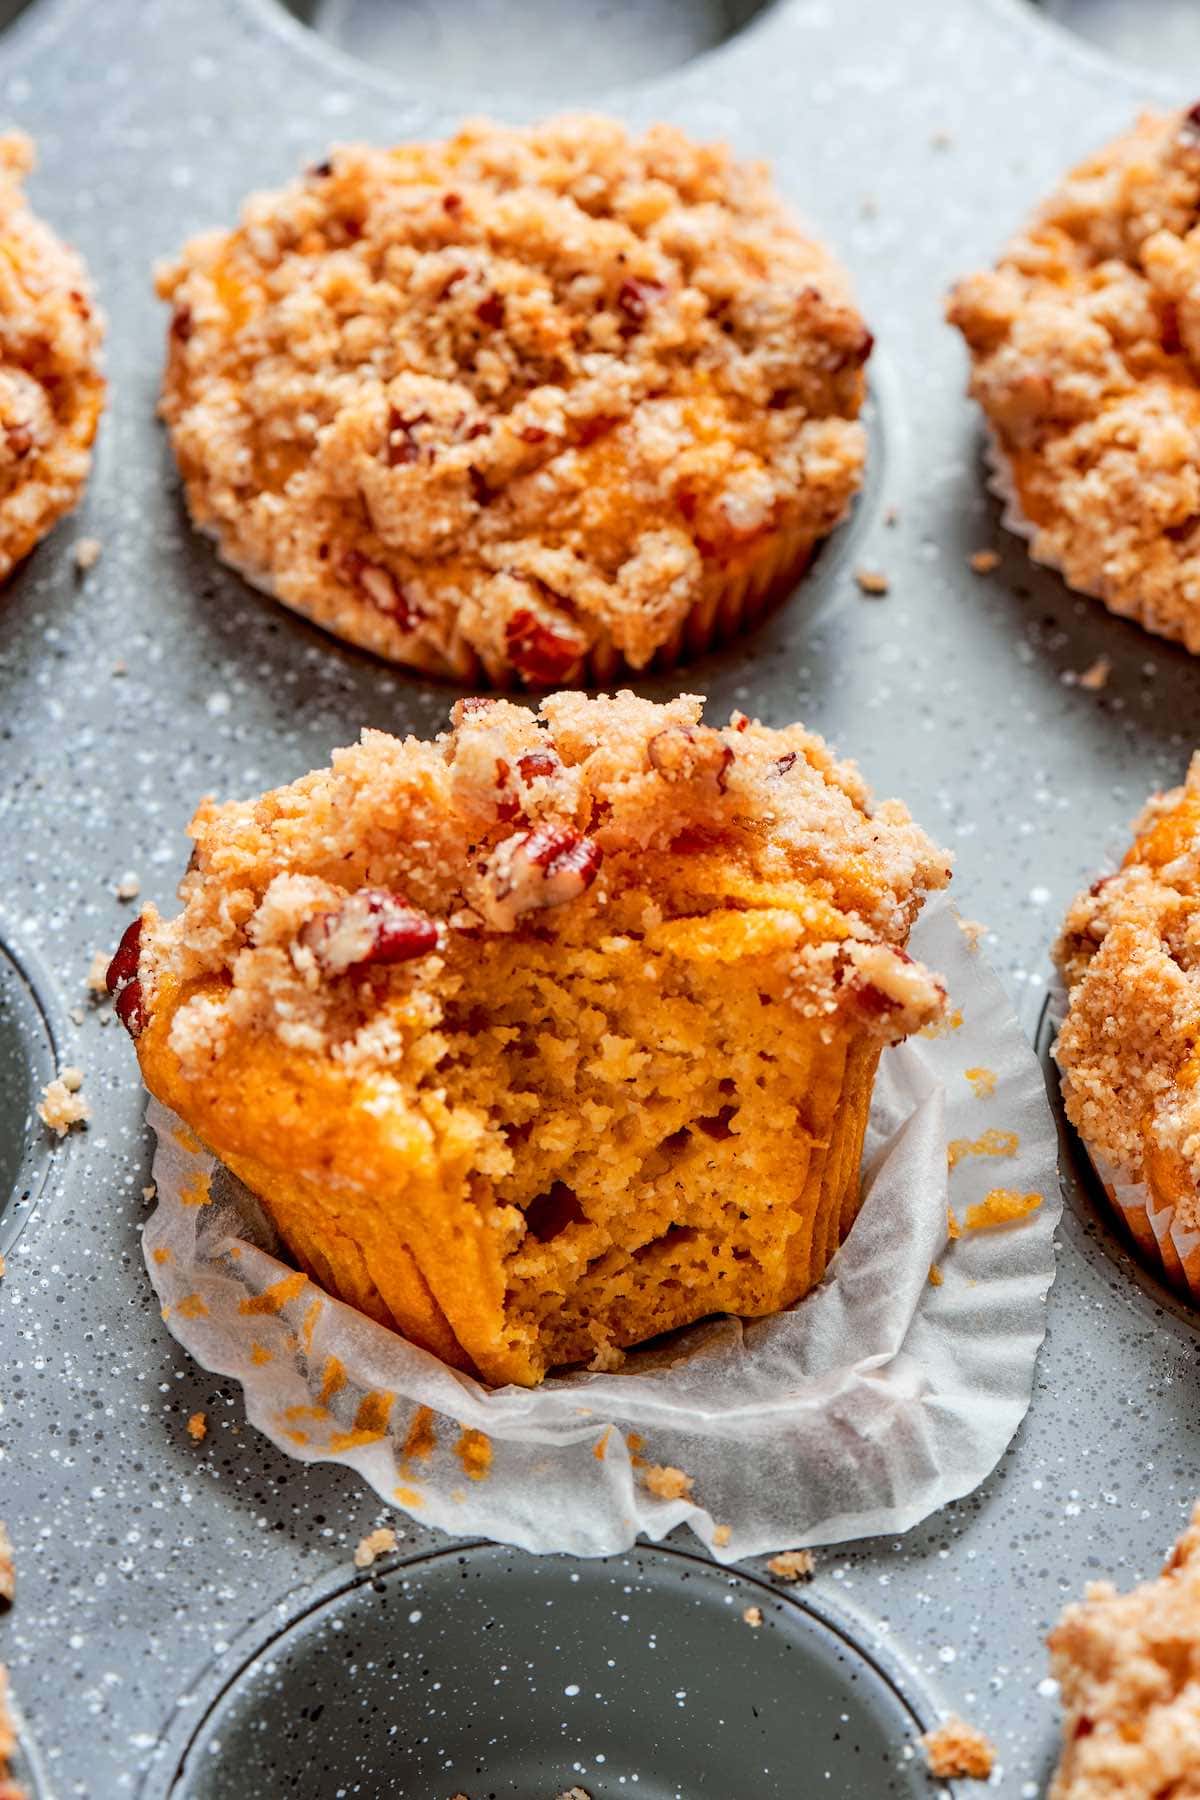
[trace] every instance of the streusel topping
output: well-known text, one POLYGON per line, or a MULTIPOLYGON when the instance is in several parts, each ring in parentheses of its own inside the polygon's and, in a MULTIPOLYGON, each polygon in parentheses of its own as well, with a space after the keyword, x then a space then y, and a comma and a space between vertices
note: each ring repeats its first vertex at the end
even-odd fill
POLYGON ((1059 1682, 1064 1716, 1064 1751, 1047 1800, 1166 1800, 1194 1800, 1200 1789, 1200 1515, 1200 1508, 1167 1561, 1162 1575, 1122 1595, 1107 1580, 1090 1584, 1085 1602, 1069 1605, 1049 1640, 1052 1672, 1059 1682))
POLYGON ((1184 787, 1153 797, 1135 826, 1135 842, 1119 871, 1096 881, 1071 906, 1054 953, 1069 990, 1069 1009, 1054 1051, 1064 1077, 1064 1097, 1069 1116, 1088 1144, 1098 1149, 1126 1181, 1142 1180, 1147 1155, 1176 1158, 1190 1176, 1180 1189, 1179 1210, 1183 1224, 1200 1225, 1200 1060, 1195 1051, 1200 1038, 1200 756, 1193 759, 1184 787))
POLYGON ((1133 129, 1080 164, 1010 243, 996 268, 962 281, 952 294, 947 316, 962 330, 972 353, 971 389, 989 419, 1023 514, 1034 528, 1033 555, 1060 568, 1071 585, 1101 598, 1110 608, 1200 652, 1200 234, 1194 228, 1200 208, 1200 106, 1188 112, 1144 115, 1133 129))
POLYGON ((699 606, 787 545, 796 561, 840 519, 861 479, 863 368, 872 343, 833 260, 800 232, 774 193, 764 168, 660 125, 639 138, 603 117, 565 117, 529 130, 473 122, 448 141, 385 150, 342 145, 287 190, 250 199, 238 229, 195 238, 157 282, 173 309, 163 403, 194 517, 245 575, 332 630, 405 663, 462 672, 464 650, 496 679, 512 669, 536 686, 568 681, 600 649, 642 667, 699 606))
POLYGON ((614 935, 667 947, 674 921, 708 918, 713 959, 721 959, 726 916, 760 915, 765 945, 789 917, 794 1005, 811 1016, 857 1007, 885 1039, 905 1035, 941 1010, 937 980, 900 950, 925 892, 947 883, 948 865, 898 801, 873 806, 858 772, 800 726, 772 730, 738 715, 722 730, 703 724, 701 699, 686 695, 660 706, 626 693, 594 699, 564 692, 546 699, 538 713, 503 700, 460 700, 450 732, 429 743, 367 731, 358 745, 335 752, 332 766, 252 802, 202 805, 191 827, 197 847, 180 891, 184 910, 169 923, 147 907, 130 966, 116 982, 119 1010, 132 1004, 129 980, 137 975, 139 1011, 152 1013, 157 987, 223 974, 230 985, 184 1004, 172 1025, 172 1046, 186 1062, 203 1067, 231 1029, 269 1031, 293 1046, 328 1052, 354 1065, 384 1065, 427 1032, 435 1064, 439 991, 460 981, 480 936, 521 934, 581 944, 601 926, 614 935))
POLYGON ((104 383, 98 364, 102 334, 83 264, 28 207, 21 185, 34 163, 33 144, 23 133, 0 134, 0 579, 4 578, 76 501, 90 469, 90 449, 103 403, 104 383))

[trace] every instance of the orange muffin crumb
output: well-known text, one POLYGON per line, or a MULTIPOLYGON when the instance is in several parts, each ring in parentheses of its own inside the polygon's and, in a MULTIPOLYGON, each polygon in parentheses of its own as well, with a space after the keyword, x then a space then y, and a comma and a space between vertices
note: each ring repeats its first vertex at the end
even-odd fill
POLYGON ((859 418, 871 341, 838 265, 797 228, 762 168, 661 124, 637 138, 614 120, 583 115, 518 129, 475 120, 447 141, 378 149, 343 144, 285 191, 250 198, 238 228, 195 238, 157 280, 172 309, 163 404, 194 520, 249 579, 338 634, 397 661, 472 680, 551 686, 608 679, 619 664, 668 663, 745 623, 842 517, 861 481, 866 439, 859 418))
MULTIPOLYGON (((947 864, 896 802, 873 806, 857 774, 800 727, 706 726, 699 702, 557 694, 536 713, 504 701, 459 701, 452 731, 431 744, 371 732, 325 769, 253 802, 201 806, 180 915, 167 922, 150 906, 129 930, 110 971, 118 1012, 134 1035, 146 1081, 263 1200, 300 1265, 322 1286, 452 1362, 497 1381, 537 1382, 549 1367, 591 1360, 717 1311, 757 1316, 793 1302, 819 1279, 857 1214, 862 1137, 879 1052, 941 1013, 943 986, 902 948, 925 891, 948 880, 947 864)), ((274 1310, 294 1297, 298 1275, 243 1303, 248 1311, 274 1310)))
POLYGON ((986 1780, 990 1777, 995 1761, 995 1750, 984 1733, 956 1716, 951 1716, 939 1727, 925 1734, 918 1740, 924 1751, 930 1774, 939 1779, 971 1779, 986 1780))
POLYGON ((657 1497, 669 1500, 691 1498, 695 1479, 676 1467, 651 1464, 644 1466, 641 1472, 641 1480, 646 1489, 657 1497))
POLYGON ((190 1415, 187 1421, 187 1430, 190 1437, 197 1443, 202 1442, 207 1434, 207 1419, 204 1411, 197 1411, 190 1415))
POLYGON ((970 1205, 966 1210, 965 1221, 968 1230, 982 1230, 1014 1222, 1028 1216, 1043 1204, 1043 1196, 1039 1193, 1020 1193, 1014 1190, 996 1188, 989 1191, 982 1202, 970 1205))
POLYGON ((815 1558, 810 1550, 794 1550, 776 1554, 769 1559, 767 1565, 768 1571, 778 1579, 787 1582, 795 1582, 809 1577, 815 1572, 815 1558))
POLYGON ((1047 1800, 1163 1800, 1168 1794, 1186 1800, 1196 1793, 1200 1754, 1200 1506, 1159 1576, 1122 1595, 1106 1580, 1089 1585, 1086 1600, 1069 1605, 1048 1640, 1052 1672, 1058 1682, 1063 1712, 1063 1751, 1047 1800))

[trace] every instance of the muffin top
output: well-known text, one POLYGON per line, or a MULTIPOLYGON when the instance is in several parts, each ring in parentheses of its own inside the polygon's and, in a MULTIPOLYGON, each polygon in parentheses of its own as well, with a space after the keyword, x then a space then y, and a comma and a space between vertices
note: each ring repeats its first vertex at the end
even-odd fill
POLYGON ((0 134, 0 372, 0 579, 7 575, 76 499, 90 468, 89 450, 103 405, 104 383, 98 364, 102 333, 82 262, 27 207, 21 181, 34 165, 33 145, 23 133, 0 134))
POLYGON ((1061 568, 1070 584, 1200 652, 1200 234, 1193 229, 1200 210, 1200 109, 1189 111, 1144 115, 1133 129, 1076 167, 1004 251, 997 268, 962 281, 951 296, 947 315, 963 332, 973 357, 972 391, 983 407, 1006 460, 1021 510, 1034 529, 1033 554, 1061 568))
POLYGON ((1197 1185, 1200 1181, 1200 964, 1200 758, 1195 757, 1184 786, 1152 798, 1135 827, 1135 841, 1118 873, 1097 880, 1070 908, 1054 954, 1069 990, 1069 1009, 1054 1052, 1063 1074, 1066 1110, 1083 1137, 1129 1182, 1143 1179, 1146 1157, 1170 1159, 1190 1176, 1181 1198, 1188 1216, 1200 1219, 1197 1185))
POLYGON ((358 745, 334 753, 332 766, 251 802, 201 805, 191 828, 196 850, 180 890, 184 910, 166 923, 149 907, 113 970, 119 1008, 136 1035, 162 998, 177 1004, 170 1044, 186 1068, 201 1072, 232 1030, 273 1034, 282 1044, 360 1067, 383 1066, 396 1051, 395 1021, 403 1014, 406 1043, 437 1023, 441 994, 460 990, 488 937, 593 946, 639 938, 660 951, 676 939, 712 963, 749 955, 789 958, 789 996, 805 1015, 861 1019, 884 1039, 897 1039, 938 1015, 945 997, 939 982, 901 949, 925 891, 946 885, 948 864, 897 801, 873 807, 859 775, 800 726, 771 730, 738 714, 723 730, 705 726, 696 696, 657 705, 625 693, 594 699, 562 692, 545 700, 538 714, 503 700, 462 700, 453 708, 453 729, 430 743, 367 731, 358 745))
POLYGON ((287 190, 250 199, 238 229, 195 238, 157 280, 173 309, 163 401, 194 517, 245 575, 334 631, 401 662, 461 672, 465 651, 496 680, 514 671, 537 686, 569 680, 600 647, 642 667, 694 609, 788 544, 794 560, 841 517, 861 477, 863 372, 871 341, 835 263, 795 226, 762 168, 661 125, 636 138, 609 119, 568 116, 528 130, 475 122, 446 142, 382 149, 340 146, 287 190))

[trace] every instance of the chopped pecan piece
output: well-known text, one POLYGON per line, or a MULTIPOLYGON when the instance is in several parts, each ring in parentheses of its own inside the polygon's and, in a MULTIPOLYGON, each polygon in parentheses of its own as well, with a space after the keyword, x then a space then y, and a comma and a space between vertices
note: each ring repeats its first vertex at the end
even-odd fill
POLYGON ((411 631, 422 616, 419 608, 411 604, 391 573, 381 565, 373 563, 355 548, 344 552, 337 567, 343 578, 354 587, 381 613, 394 620, 402 631, 411 631))
POLYGON ((553 776, 562 765, 554 751, 539 749, 527 753, 519 758, 517 766, 522 780, 527 783, 536 779, 553 776))
POLYGON ((114 997, 116 1014, 135 1040, 145 1028, 147 1021, 139 972, 142 920, 140 916, 128 926, 108 967, 106 981, 108 990, 114 997))
POLYGON ((651 738, 647 748, 651 767, 667 781, 690 780, 711 777, 715 782, 718 791, 723 793, 726 788, 729 768, 734 758, 733 750, 726 744, 717 730, 703 725, 695 726, 679 724, 666 727, 651 738))
POLYGON ((513 666, 531 683, 538 686, 550 686, 567 679, 578 666, 583 653, 579 646, 551 629, 530 608, 517 608, 508 619, 505 630, 506 651, 513 666))
POLYGON ((505 319, 505 302, 501 294, 493 290, 475 307, 476 315, 481 323, 493 329, 498 329, 503 326, 505 319))
POLYGON ((362 889, 348 896, 340 905, 309 920, 300 930, 298 942, 311 952, 322 972, 332 977, 368 965, 403 963, 429 954, 438 947, 439 935, 437 925, 429 916, 386 889, 362 889))
POLYGON ((521 915, 562 905, 580 897, 594 882, 602 861, 602 851, 593 840, 566 827, 544 826, 506 838, 494 851, 485 868, 486 886, 485 903, 488 921, 495 929, 512 930, 521 915))
POLYGON ((658 283, 630 277, 622 283, 617 294, 617 305, 632 329, 639 329, 647 318, 652 302, 661 296, 665 290, 658 283))

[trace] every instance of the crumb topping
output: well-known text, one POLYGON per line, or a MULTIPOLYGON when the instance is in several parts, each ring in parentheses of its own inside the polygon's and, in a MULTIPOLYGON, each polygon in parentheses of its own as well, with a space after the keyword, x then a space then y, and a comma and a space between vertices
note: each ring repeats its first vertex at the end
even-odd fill
POLYGON ((98 367, 102 331, 83 264, 28 207, 21 184, 35 162, 32 141, 19 131, 0 135, 0 372, 0 576, 2 580, 77 499, 89 472, 91 446, 103 404, 104 383, 98 367))
POLYGON ((1119 1793, 1123 1800, 1159 1800, 1166 1795, 1193 1795, 1200 1758, 1200 1510, 1196 1508, 1191 1523, 1166 1561, 1162 1575, 1122 1595, 1107 1580, 1090 1584, 1085 1601, 1069 1604, 1048 1642, 1063 1709, 1063 1753, 1047 1800, 1104 1800, 1119 1793))
POLYGON ((378 1557, 390 1553, 396 1549, 398 1540, 396 1531, 389 1527, 379 1527, 363 1537, 356 1547, 354 1555, 355 1568, 364 1569, 370 1567, 378 1557))
POLYGON ((951 1716, 939 1727, 925 1734, 918 1740, 924 1752, 930 1774, 937 1779, 969 1779, 986 1780, 990 1777, 995 1761, 995 1749, 982 1731, 956 1716, 951 1716))
POLYGON ((163 403, 194 519, 248 578, 333 630, 393 659, 470 678, 470 667, 548 687, 574 680, 593 652, 643 667, 687 620, 786 542, 794 565, 842 516, 860 481, 866 440, 858 420, 871 341, 835 262, 795 226, 763 169, 661 124, 636 138, 615 121, 582 115, 519 130, 474 121, 448 141, 386 149, 342 145, 285 191, 250 198, 238 229, 197 237, 157 279, 172 312, 163 403))
POLYGON ((44 1086, 37 1112, 44 1125, 58 1137, 63 1139, 74 1126, 85 1124, 91 1115, 90 1106, 80 1091, 83 1079, 82 1072, 69 1066, 44 1086))
POLYGON ((1157 1188, 1174 1194, 1178 1216, 1189 1230, 1200 1226, 1200 1062, 1195 1049, 1200 1037, 1200 757, 1195 757, 1182 787, 1153 797, 1135 825, 1135 841, 1119 871, 1096 881, 1072 903, 1054 953, 1068 990, 1069 1006, 1055 1049, 1068 1116, 1088 1144, 1098 1150, 1125 1182, 1154 1178, 1157 1188))
POLYGON ((647 1491, 656 1497, 666 1500, 691 1499, 694 1485, 694 1478, 679 1468, 668 1465, 647 1464, 641 1468, 640 1478, 647 1491))
POLYGON ((971 390, 987 415, 1024 515, 1033 528, 1033 555, 1060 568, 1071 586, 1099 597, 1112 609, 1200 652, 1200 239, 1193 229, 1200 204, 1200 109, 1145 116, 1129 131, 1076 167, 1005 250, 996 268, 961 281, 951 296, 947 316, 964 333, 972 358, 971 390))
POLYGON ((771 1557, 766 1564, 769 1572, 778 1579, 785 1582, 795 1582, 812 1576, 815 1571, 815 1558, 810 1550, 794 1550, 779 1553, 771 1557))

